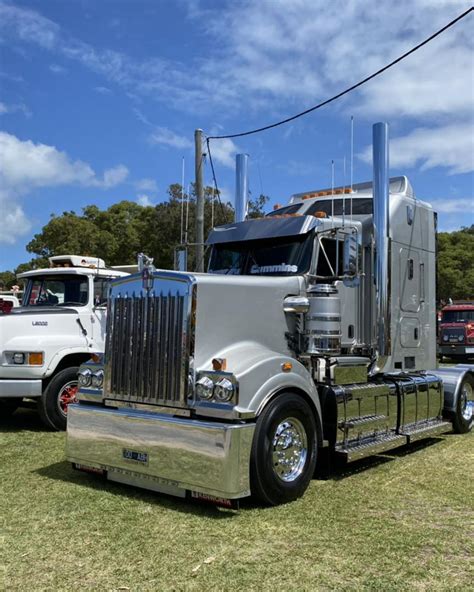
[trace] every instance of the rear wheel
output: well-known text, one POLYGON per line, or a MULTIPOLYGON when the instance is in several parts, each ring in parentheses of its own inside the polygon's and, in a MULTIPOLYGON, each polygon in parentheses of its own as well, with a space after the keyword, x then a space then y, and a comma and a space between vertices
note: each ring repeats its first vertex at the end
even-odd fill
POLYGON ((23 398, 5 398, 0 400, 0 418, 5 418, 11 416, 21 404, 23 398))
POLYGON ((78 382, 77 377, 78 367, 71 367, 58 372, 52 379, 38 402, 38 410, 42 420, 48 427, 54 430, 65 430, 67 422, 67 412, 69 404, 75 403, 78 387, 78 382))
POLYGON ((313 412, 308 403, 300 396, 293 393, 283 393, 267 405, 258 419, 253 440, 251 459, 251 493, 267 504, 274 505, 290 502, 303 495, 307 488, 314 473, 317 453, 316 424, 313 412))
POLYGON ((462 381, 456 405, 456 411, 453 420, 453 430, 457 433, 466 433, 472 430, 474 419, 474 379, 472 375, 465 375, 462 381))

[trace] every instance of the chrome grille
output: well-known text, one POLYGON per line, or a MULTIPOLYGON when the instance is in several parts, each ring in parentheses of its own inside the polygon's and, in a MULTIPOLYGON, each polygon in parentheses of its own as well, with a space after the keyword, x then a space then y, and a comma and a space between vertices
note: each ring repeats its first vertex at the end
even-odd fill
POLYGON ((460 335, 464 340, 465 335, 465 331, 464 327, 448 327, 442 329, 442 336, 445 341, 443 342, 452 342, 459 343, 459 339, 460 335), (447 337, 447 340, 444 338, 447 337))
POLYGON ((188 291, 183 289, 183 283, 176 281, 176 289, 167 287, 173 284, 168 281, 166 290, 159 293, 155 290, 150 296, 143 292, 119 293, 111 300, 108 320, 106 354, 105 384, 104 397, 131 402, 182 407, 186 405, 186 389, 189 364, 188 291))

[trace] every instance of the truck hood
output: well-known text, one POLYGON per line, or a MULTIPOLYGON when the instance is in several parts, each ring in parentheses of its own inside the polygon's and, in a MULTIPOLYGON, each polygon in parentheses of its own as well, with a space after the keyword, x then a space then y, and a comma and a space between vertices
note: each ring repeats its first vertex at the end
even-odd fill
POLYGON ((10 314, 21 315, 38 315, 36 316, 55 314, 77 314, 77 311, 74 309, 66 307, 48 307, 43 307, 36 308, 30 307, 17 307, 13 308, 10 314))
POLYGON ((0 351, 14 350, 39 351, 46 351, 53 346, 60 348, 84 346, 87 342, 77 321, 82 315, 72 309, 45 308, 38 311, 34 311, 20 307, 10 314, 0 315, 0 351))
POLYGON ((304 280, 302 276, 282 277, 227 276, 208 274, 195 274, 197 287, 195 350, 195 369, 212 368, 212 359, 216 357, 225 357, 233 368, 242 362, 242 351, 270 350, 282 354, 290 354, 285 334, 288 330, 287 319, 283 309, 283 300, 290 295, 299 295, 304 289, 304 280), (235 360, 233 353, 240 351, 235 360))

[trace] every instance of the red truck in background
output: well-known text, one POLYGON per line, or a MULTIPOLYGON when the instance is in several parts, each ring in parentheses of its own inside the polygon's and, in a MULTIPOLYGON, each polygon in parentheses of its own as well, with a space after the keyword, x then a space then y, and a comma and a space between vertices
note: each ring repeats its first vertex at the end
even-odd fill
POLYGON ((467 361, 471 358, 474 358, 474 302, 465 302, 445 305, 440 312, 441 316, 438 329, 439 349, 440 358, 447 357, 458 360, 467 361))

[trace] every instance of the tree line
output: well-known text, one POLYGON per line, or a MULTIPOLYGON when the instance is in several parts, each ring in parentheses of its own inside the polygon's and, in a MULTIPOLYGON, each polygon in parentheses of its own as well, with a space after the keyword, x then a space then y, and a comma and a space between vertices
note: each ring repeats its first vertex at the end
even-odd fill
MULTIPOLYGON (((154 259, 155 266, 166 269, 173 269, 176 248, 182 240, 191 245, 195 242, 196 198, 193 184, 188 195, 179 184, 171 184, 167 191, 167 200, 154 206, 142 206, 135 202, 124 200, 102 210, 95 205, 86 206, 80 215, 69 210, 58 216, 52 215, 50 220, 26 246, 26 250, 35 256, 30 261, 20 264, 15 270, 0 272, 0 282, 6 290, 17 282, 15 275, 25 271, 49 266, 48 257, 64 254, 74 254, 103 258, 108 266, 135 264, 137 253, 143 252, 154 259)), ((234 220, 234 209, 230 203, 222 203, 216 191, 210 187, 204 187, 205 206, 205 220, 204 237, 210 232, 212 226, 229 223, 234 220)), ((265 205, 269 198, 262 194, 249 201, 249 218, 263 217, 265 205)), ((188 269, 194 269, 194 247, 188 248, 188 269)))
MULTIPOLYGON (((86 255, 103 258, 109 266, 136 263, 136 253, 143 252, 152 257, 157 267, 168 269, 174 268, 175 250, 183 238, 189 245, 195 242, 195 219, 196 207, 195 191, 192 185, 189 195, 183 192, 180 184, 171 184, 167 191, 167 200, 154 206, 142 206, 134 202, 124 200, 103 210, 94 205, 86 206, 80 215, 71 210, 59 216, 52 215, 50 220, 25 248, 35 256, 31 260, 20 265, 15 270, 0 272, 0 286, 7 290, 16 283, 16 274, 35 268, 48 267, 48 257, 63 254, 86 255), (182 236, 187 227, 186 236, 182 236)), ((474 225, 452 232, 442 232, 438 234, 437 294, 438 300, 452 300, 474 299, 474 225)), ((212 187, 205 187, 205 237, 213 226, 229 223, 234 220, 234 211, 231 203, 221 203, 217 198, 212 187)), ((263 216, 268 197, 263 194, 249 202, 249 214, 251 218, 263 216)), ((188 269, 194 269, 194 248, 189 248, 188 253, 188 269)))

